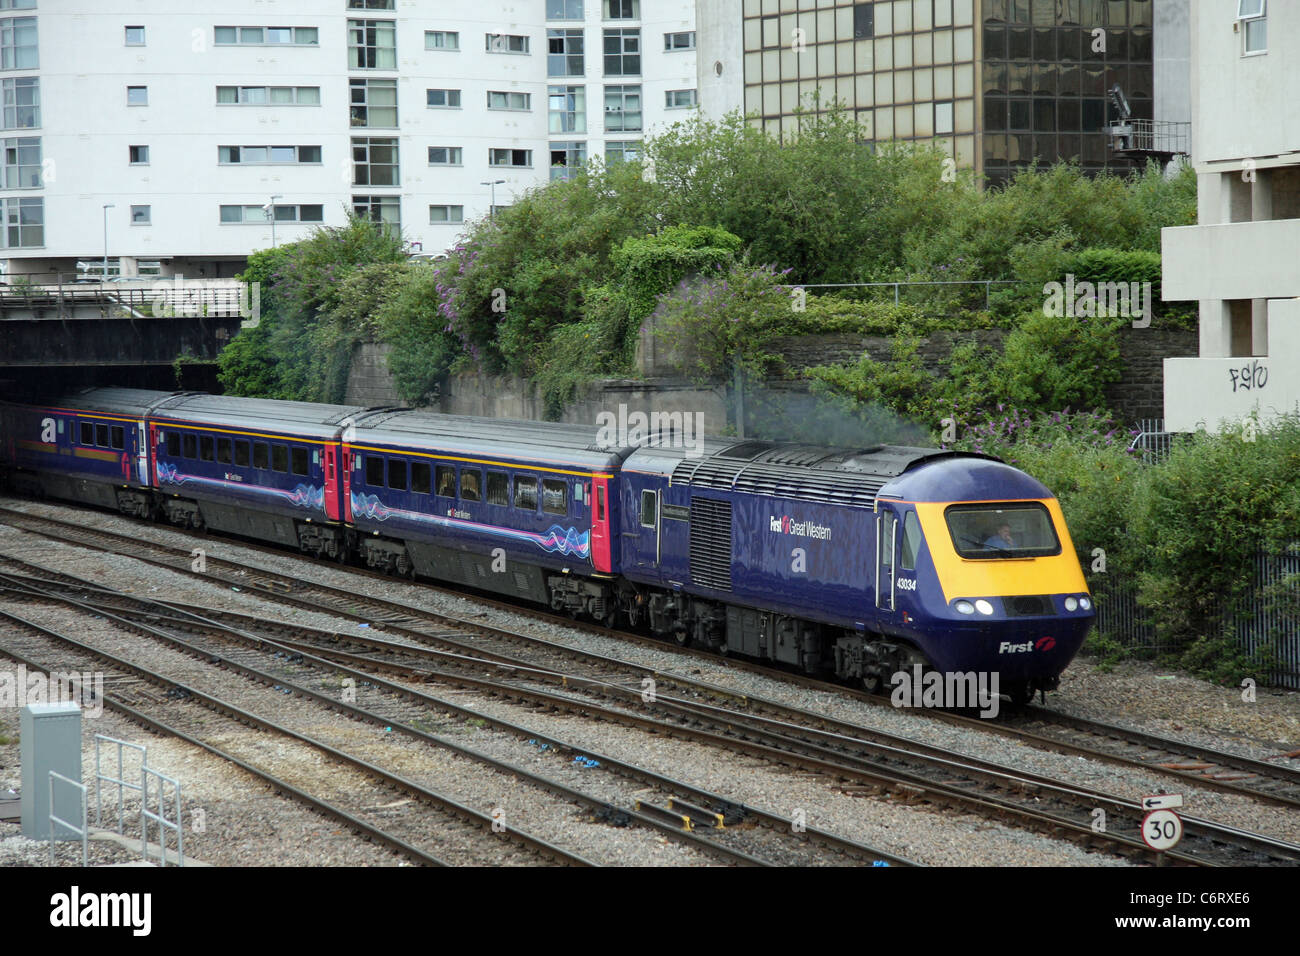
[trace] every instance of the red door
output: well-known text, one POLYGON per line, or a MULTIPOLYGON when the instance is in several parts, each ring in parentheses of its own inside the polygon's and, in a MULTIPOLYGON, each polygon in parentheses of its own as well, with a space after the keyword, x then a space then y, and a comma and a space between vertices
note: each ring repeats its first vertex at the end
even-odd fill
POLYGON ((340 517, 339 484, 337 467, 339 455, 339 446, 335 443, 329 443, 325 445, 323 464, 324 480, 324 500, 327 517, 331 520, 337 521, 340 517))
POLYGON ((607 477, 593 477, 594 497, 592 503, 591 552, 593 566, 596 571, 612 572, 609 526, 610 522, 607 477))
POLYGON ((350 482, 353 460, 353 452, 345 443, 341 448, 341 459, 340 480, 342 499, 342 512, 344 521, 350 523, 353 519, 351 504, 350 482))

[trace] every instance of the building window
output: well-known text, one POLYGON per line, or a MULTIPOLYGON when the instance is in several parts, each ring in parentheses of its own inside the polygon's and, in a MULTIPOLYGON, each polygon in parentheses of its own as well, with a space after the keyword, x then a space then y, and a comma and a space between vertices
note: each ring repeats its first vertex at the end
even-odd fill
POLYGON ((444 31, 425 31, 425 40, 426 50, 438 50, 459 51, 459 33, 444 31))
POLYGON ((637 160, 641 158, 642 145, 641 141, 607 141, 605 155, 607 164, 616 162, 637 160))
POLYGON ((43 219, 43 197, 27 198, 11 197, 3 199, 5 247, 10 248, 23 248, 40 247, 44 245, 43 219))
POLYGON ((285 87, 217 86, 217 105, 320 105, 320 87, 285 87))
POLYGON ((934 107, 934 131, 936 135, 953 134, 953 101, 935 102, 934 107))
POLYGON ((583 0, 546 0, 546 20, 581 20, 585 18, 583 0))
POLYGON ((490 148, 489 153, 489 165, 495 167, 531 168, 533 164, 532 157, 532 150, 505 148, 490 148))
POLYGON ((395 23, 391 21, 365 20, 348 20, 349 66, 353 69, 377 69, 392 70, 396 68, 395 23))
POLYGON ((319 32, 317 27, 278 27, 218 26, 214 29, 214 45, 294 45, 319 46, 319 32))
POLYGON ((603 15, 605 19, 638 19, 640 15, 640 0, 603 0, 603 15))
POLYGON ((524 35, 485 34, 485 47, 487 52, 495 53, 529 54, 529 37, 524 35))
POLYGON ((138 274, 142 277, 160 276, 162 273, 162 265, 161 260, 137 260, 138 274))
POLYGON ((586 159, 586 142, 552 142, 550 146, 551 180, 564 179, 569 179, 576 175, 586 159))
POLYGON ((487 109, 527 111, 531 109, 531 94, 519 92, 487 91, 487 109))
POLYGON ((853 19, 854 39, 868 39, 874 37, 874 3, 870 2, 854 3, 853 10, 853 19))
POLYGON ((321 146, 219 146, 219 164, 263 165, 316 164, 321 163, 321 146))
POLYGON ((16 129, 37 128, 41 125, 39 77, 16 77, 3 79, 2 87, 3 93, 4 129, 16 129))
POLYGON ((32 138, 8 138, 3 141, 4 151, 4 188, 15 189, 39 188, 43 187, 41 141, 39 137, 32 138))
POLYGON ((130 106, 143 106, 148 105, 148 88, 145 86, 127 86, 127 104, 130 106))
POLYGON ((357 216, 379 224, 387 234, 393 237, 400 237, 400 201, 398 196, 352 196, 354 212, 357 216))
POLYGON ((431 108, 461 108, 461 91, 457 89, 428 89, 427 94, 427 105, 431 108))
POLYGON ((604 73, 608 76, 636 76, 641 74, 640 49, 640 29, 611 29, 604 31, 603 41, 604 45, 604 73))
POLYGON ((642 131, 643 127, 640 86, 606 86, 605 91, 605 130, 612 132, 642 131))
POLYGON ((220 205, 220 221, 224 224, 264 224, 271 221, 272 214, 276 222, 289 222, 318 223, 323 222, 323 204, 282 205, 277 203, 270 214, 265 205, 220 205))
POLYGON ((353 185, 362 186, 399 186, 398 142, 396 138, 366 138, 352 140, 353 168, 353 185))
POLYGON ((549 130, 551 134, 564 133, 583 133, 587 132, 586 115, 585 88, 580 86, 553 86, 548 88, 549 116, 549 130))
POLYGON ((146 145, 131 145, 129 148, 129 161, 131 165, 149 165, 149 147, 146 145))
POLYGON ((39 67, 37 29, 37 17, 21 17, 0 19, 0 69, 34 69, 39 67))
POLYGON ((125 45, 130 46, 144 46, 146 42, 144 26, 125 26, 125 45))
POLYGON ((398 113, 396 79, 383 79, 351 78, 349 82, 351 111, 351 126, 358 127, 393 128, 398 127, 398 113))
POLYGON ((697 91, 693 89, 687 90, 672 90, 666 91, 666 108, 689 108, 697 105, 697 91))
POLYGON ((547 33, 548 50, 547 63, 548 76, 556 77, 584 75, 584 32, 579 29, 549 29, 547 33))
POLYGON ((428 165, 462 166, 462 147, 432 146, 428 148, 428 165))
POLYGON ((664 34, 664 49, 668 52, 691 50, 696 49, 696 35, 695 31, 664 34))
POLYGON ((348 0, 348 9, 375 10, 380 10, 391 11, 395 9, 394 0, 348 0))
POLYGON ((131 225, 151 225, 151 205, 130 205, 131 225))
POLYGON ((1245 54, 1267 52, 1267 0, 1238 0, 1237 20, 1241 22, 1245 54))
POLYGON ((429 205, 430 224, 439 224, 460 223, 464 222, 462 205, 429 205))
POLYGON ((35 9, 37 5, 37 0, 0 0, 0 10, 22 10, 35 9))

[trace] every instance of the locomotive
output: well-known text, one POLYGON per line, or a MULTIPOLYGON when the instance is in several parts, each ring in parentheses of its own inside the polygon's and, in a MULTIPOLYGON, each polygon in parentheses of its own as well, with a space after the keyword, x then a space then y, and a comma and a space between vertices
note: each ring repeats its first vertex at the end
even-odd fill
POLYGON ((495 591, 601 622, 643 628, 674 641, 776 662, 878 689, 899 671, 921 665, 947 674, 994 673, 1014 702, 1056 687, 1095 618, 1090 596, 1058 502, 1040 482, 991 456, 891 445, 855 449, 740 439, 707 439, 685 446, 662 428, 633 444, 612 444, 595 427, 435 414, 418 410, 320 404, 100 387, 46 405, 0 405, 0 432, 10 483, 20 492, 89 503, 136 516, 277 542, 313 555, 495 591))

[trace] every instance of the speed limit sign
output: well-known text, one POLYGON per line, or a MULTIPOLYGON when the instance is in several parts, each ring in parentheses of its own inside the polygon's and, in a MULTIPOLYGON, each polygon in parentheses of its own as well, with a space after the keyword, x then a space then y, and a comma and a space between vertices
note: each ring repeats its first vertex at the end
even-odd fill
POLYGON ((1147 814, 1142 823, 1142 838, 1147 845, 1155 850, 1162 851, 1172 849, 1181 839, 1183 831, 1181 818, 1172 810, 1160 809, 1147 814))

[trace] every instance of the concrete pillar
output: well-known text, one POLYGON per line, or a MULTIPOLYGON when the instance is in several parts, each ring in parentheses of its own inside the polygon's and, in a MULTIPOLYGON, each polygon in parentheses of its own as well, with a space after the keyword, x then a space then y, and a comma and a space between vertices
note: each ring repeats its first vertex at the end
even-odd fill
POLYGON ((1199 355, 1203 358, 1231 357, 1231 316, 1229 302, 1222 300, 1200 300, 1199 343, 1199 355))
POLYGON ((1254 356, 1269 356, 1269 299, 1256 299, 1251 302, 1252 314, 1252 346, 1250 354, 1254 356))

